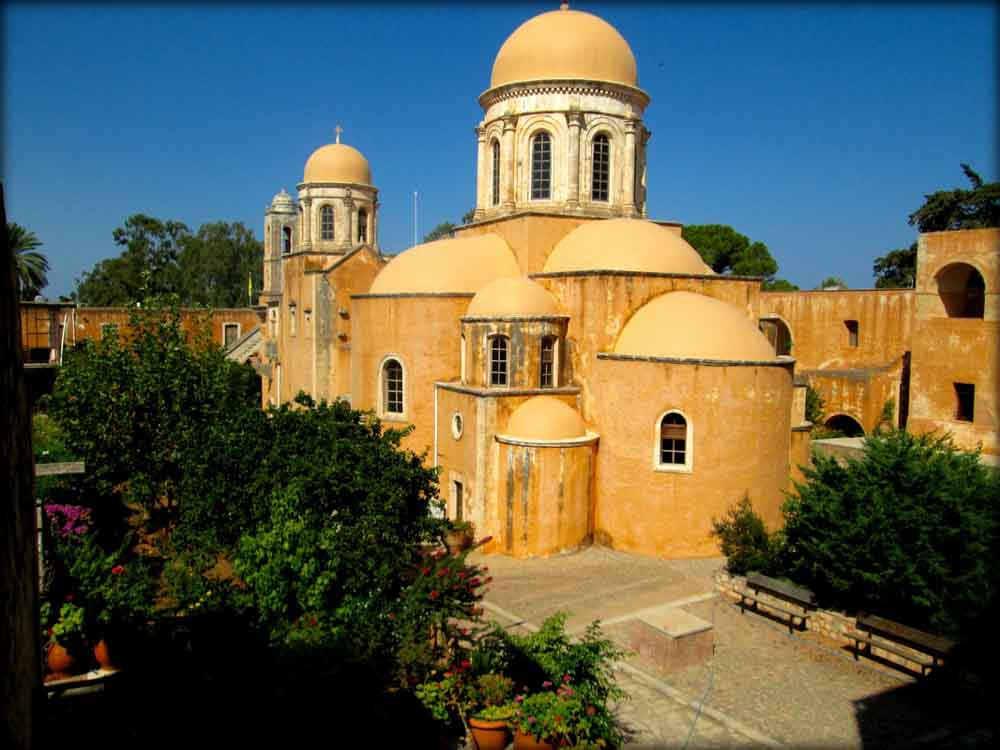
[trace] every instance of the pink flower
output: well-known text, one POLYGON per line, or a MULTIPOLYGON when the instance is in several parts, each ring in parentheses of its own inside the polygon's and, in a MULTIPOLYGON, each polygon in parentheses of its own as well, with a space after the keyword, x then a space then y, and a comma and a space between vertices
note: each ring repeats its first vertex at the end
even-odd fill
POLYGON ((567 683, 570 682, 571 678, 569 674, 564 674, 563 678, 562 679, 563 683, 567 683))
POLYGON ((554 684, 550 681, 547 680, 542 683, 542 687, 545 688, 549 688, 554 684))
POLYGON ((529 724, 534 724, 536 721, 535 717, 533 717, 529 716, 527 720, 529 724))
POLYGON ((457 573, 459 579, 464 579, 466 575, 466 572, 464 571, 459 571, 458 574, 457 573))
POLYGON ((517 695, 515 698, 515 702, 520 704, 521 703, 522 703, 524 699, 524 695, 517 695))
POLYGON ((118 575, 124 572, 124 567, 120 565, 116 565, 111 569, 111 573, 115 575, 118 575))

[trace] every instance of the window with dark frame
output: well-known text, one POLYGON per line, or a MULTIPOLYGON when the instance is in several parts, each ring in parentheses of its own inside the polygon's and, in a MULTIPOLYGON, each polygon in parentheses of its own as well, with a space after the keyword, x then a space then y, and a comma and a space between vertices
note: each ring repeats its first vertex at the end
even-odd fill
POLYGON ((283 239, 282 244, 282 254, 290 254, 292 251, 292 231, 290 227, 284 227, 282 230, 282 235, 283 239))
POLYGON ((464 512, 463 509, 463 484, 459 481, 453 481, 453 485, 455 502, 455 515, 454 520, 458 521, 462 521, 464 512))
POLYGON ((385 413, 403 414, 403 370, 401 365, 396 359, 390 359, 383 365, 383 400, 385 413))
POLYGON ((854 320, 846 320, 844 322, 848 332, 848 346, 856 348, 859 344, 859 328, 858 321, 854 320))
POLYGON ((660 464, 684 465, 686 461, 686 453, 687 425, 684 417, 676 413, 670 413, 663 417, 660 427, 660 464))
POLYGON ((321 240, 334 240, 334 218, 332 206, 328 205, 321 206, 321 240))
POLYGON ((506 336, 493 336, 490 342, 490 384, 493 386, 506 386, 508 383, 508 342, 506 336))
POLYGON ((594 138, 592 152, 592 184, 591 197, 593 201, 607 202, 609 198, 610 152, 610 142, 608 136, 604 134, 599 134, 594 138))
POLYGON ((500 144, 495 138, 492 142, 492 189, 491 202, 494 206, 499 205, 500 201, 500 144))
POLYGON ((226 323, 224 326, 224 330, 223 335, 225 348, 228 348, 233 345, 237 341, 239 334, 239 325, 235 323, 226 323))
POLYGON ((540 363, 540 388, 550 388, 554 387, 554 361, 555 337, 548 336, 543 338, 541 342, 540 363))
POLYGON ((363 208, 358 211, 358 242, 363 243, 367 242, 368 216, 367 210, 363 208))
POLYGON ((531 200, 548 200, 551 196, 551 138, 547 132, 540 132, 532 138, 531 183, 531 200))
POLYGON ((956 412, 955 417, 956 421, 974 422, 975 384, 959 383, 954 383, 954 387, 956 396, 956 412))

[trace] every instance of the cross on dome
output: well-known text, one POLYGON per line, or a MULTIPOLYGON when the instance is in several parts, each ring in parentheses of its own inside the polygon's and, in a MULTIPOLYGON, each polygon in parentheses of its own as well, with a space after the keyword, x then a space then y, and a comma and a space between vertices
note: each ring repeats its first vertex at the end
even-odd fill
POLYGON ((341 133, 343 132, 343 128, 338 124, 335 128, 335 141, 338 145, 341 141, 341 133))

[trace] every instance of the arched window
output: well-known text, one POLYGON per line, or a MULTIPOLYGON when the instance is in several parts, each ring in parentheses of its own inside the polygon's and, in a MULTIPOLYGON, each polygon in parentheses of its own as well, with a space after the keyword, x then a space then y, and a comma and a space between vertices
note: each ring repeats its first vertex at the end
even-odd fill
POLYGON ((494 139, 491 146, 492 156, 492 166, 491 179, 492 185, 491 200, 491 204, 495 206, 500 204, 500 145, 498 141, 494 139))
POLYGON ((490 338, 490 384, 493 386, 504 386, 508 385, 509 377, 508 340, 506 336, 498 335, 490 338))
POLYGON ((948 318, 984 318, 985 282, 980 272, 974 267, 965 263, 953 263, 942 269, 937 275, 938 292, 948 318))
POLYGON ((690 469, 691 461, 690 428, 684 416, 674 410, 664 415, 661 419, 658 426, 658 446, 656 462, 660 468, 671 470, 690 469))
POLYGON ((367 243, 368 216, 367 209, 361 208, 358 212, 358 243, 367 243))
POLYGON ((542 388, 551 388, 555 386, 555 337, 547 336, 542 339, 540 351, 540 377, 539 386, 542 388))
POLYGON ((610 144, 608 136, 604 134, 599 134, 593 139, 592 156, 592 174, 591 197, 593 201, 607 202, 609 198, 610 152, 610 144))
POLYGON ((551 196, 551 138, 548 133, 543 131, 534 136, 532 140, 531 175, 531 200, 548 200, 551 196))
POLYGON ((320 232, 321 240, 334 240, 334 220, 333 207, 328 204, 321 207, 320 215, 321 223, 320 232))
POLYGON ((404 380, 402 364, 397 359, 387 359, 383 365, 382 370, 382 396, 383 412, 390 414, 402 414, 404 410, 404 380))
POLYGON ((282 254, 290 254, 292 251, 292 228, 285 226, 282 230, 282 254))

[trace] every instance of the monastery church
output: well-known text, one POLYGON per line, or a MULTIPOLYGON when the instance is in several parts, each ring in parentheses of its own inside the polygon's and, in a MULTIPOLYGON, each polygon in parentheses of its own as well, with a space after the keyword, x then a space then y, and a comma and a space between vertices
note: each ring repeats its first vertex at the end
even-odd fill
MULTIPOLYGON (((637 63, 627 41, 607 21, 564 5, 523 22, 500 47, 480 106, 474 219, 451 238, 415 246, 388 260, 378 249, 379 200, 368 159, 339 138, 308 157, 296 198, 281 190, 265 212, 264 341, 261 349, 264 404, 284 403, 303 390, 317 399, 346 399, 357 409, 372 410, 388 427, 414 427, 403 443, 437 467, 448 516, 473 522, 477 536, 493 536, 485 551, 521 556, 550 555, 595 542, 626 551, 676 559, 718 555, 710 524, 746 494, 770 526, 778 525, 785 492, 810 453, 809 424, 804 418, 805 386, 785 339, 807 346, 807 333, 795 331, 793 297, 767 302, 759 278, 717 275, 681 236, 681 224, 651 220, 646 213, 646 155, 650 134, 642 120, 651 97, 638 86, 637 63)), ((882 332, 901 348, 914 336, 912 304, 892 300, 881 306, 902 332, 882 332)), ((902 366, 875 371, 857 398, 871 400, 902 385, 902 366)), ((995 291, 997 262, 985 270, 995 291)), ((996 233, 988 236, 991 260, 998 246, 996 233)))

